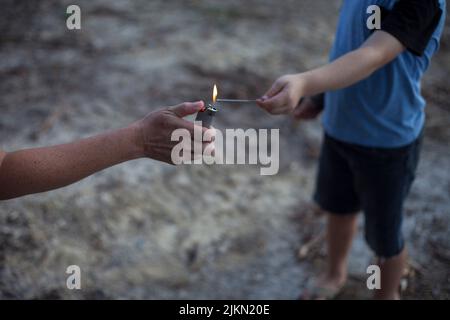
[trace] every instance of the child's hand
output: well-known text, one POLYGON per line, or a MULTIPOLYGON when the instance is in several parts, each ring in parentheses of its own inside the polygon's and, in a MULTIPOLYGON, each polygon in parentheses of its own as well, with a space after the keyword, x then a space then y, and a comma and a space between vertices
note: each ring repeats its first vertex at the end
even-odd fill
POLYGON ((303 96, 303 78, 299 75, 285 75, 278 79, 266 93, 262 98, 257 100, 258 105, 267 111, 272 114, 290 114, 297 106, 300 100, 303 96))
POLYGON ((323 111, 323 107, 319 105, 310 97, 305 97, 295 109, 292 114, 295 120, 310 120, 314 119, 323 111))

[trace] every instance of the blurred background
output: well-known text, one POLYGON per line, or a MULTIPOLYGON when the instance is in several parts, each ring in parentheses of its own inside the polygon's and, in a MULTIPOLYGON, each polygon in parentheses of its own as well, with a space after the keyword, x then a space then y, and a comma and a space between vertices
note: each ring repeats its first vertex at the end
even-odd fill
MULTIPOLYGON (((324 267, 324 217, 318 216, 310 202, 322 134, 320 122, 295 124, 287 117, 271 117, 252 105, 222 108, 216 122, 217 128, 281 128, 281 173, 272 177, 261 177, 257 166, 199 166, 173 167, 150 160, 139 160, 106 170, 64 189, 0 203, 0 298, 69 299, 135 298, 160 299, 295 299, 309 276, 324 267), (66 290, 66 267, 73 264, 81 266, 82 290, 66 290)), ((213 84, 217 83, 220 97, 250 99, 260 96, 277 77, 285 73, 299 72, 325 63, 332 43, 340 4, 339 0, 291 1, 251 0, 247 1, 77 0, 82 12, 82 31, 69 31, 66 27, 66 7, 75 1, 57 0, 26 1, 0 0, 0 145, 6 151, 66 142, 125 125, 160 107, 201 99, 209 101, 213 84)), ((406 204, 404 229, 410 254, 410 264, 403 281, 404 299, 448 299, 450 294, 450 150, 448 146, 450 135, 450 35, 448 18, 441 49, 424 80, 423 91, 428 100, 426 136, 418 177, 406 204)), ((367 266, 374 260, 360 233, 353 246, 350 263, 350 280, 339 298, 369 298, 370 294, 365 287, 367 266)))

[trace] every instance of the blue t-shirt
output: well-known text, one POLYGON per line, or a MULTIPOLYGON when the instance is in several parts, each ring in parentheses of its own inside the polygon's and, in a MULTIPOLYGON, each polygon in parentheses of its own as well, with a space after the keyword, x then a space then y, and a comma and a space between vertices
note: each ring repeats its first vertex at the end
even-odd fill
MULTIPOLYGON (((401 19, 391 20, 390 25, 398 25, 398 32, 390 32, 406 46, 407 50, 400 55, 392 62, 378 70, 366 79, 345 89, 325 93, 325 107, 323 121, 325 132, 332 137, 345 142, 372 147, 393 148, 408 145, 418 137, 424 126, 425 116, 424 110, 426 103, 421 94, 421 78, 428 67, 433 54, 439 49, 439 42, 445 22, 445 0, 436 0, 435 7, 440 7, 442 11, 435 22, 422 49, 414 50, 402 36, 415 27, 401 29, 401 19)), ((367 8, 371 5, 377 5, 393 12, 405 9, 395 8, 397 0, 344 0, 342 6, 334 45, 330 57, 332 61, 360 47, 374 31, 367 28, 367 8)), ((411 6, 414 0, 404 0, 404 7, 411 6)), ((410 19, 412 15, 406 14, 405 19, 410 19)), ((421 0, 423 4, 431 0, 421 0)), ((427 32, 424 27, 421 32, 427 32)))

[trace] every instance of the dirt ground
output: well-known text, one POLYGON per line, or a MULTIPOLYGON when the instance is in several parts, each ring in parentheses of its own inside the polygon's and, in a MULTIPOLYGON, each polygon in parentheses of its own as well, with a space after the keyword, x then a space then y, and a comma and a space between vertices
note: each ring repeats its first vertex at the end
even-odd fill
MULTIPOLYGON (((287 117, 270 117, 253 105, 222 109, 216 121, 217 128, 281 128, 281 171, 274 177, 261 177, 256 166, 209 166, 173 167, 149 160, 139 160, 106 170, 64 189, 0 203, 0 298, 64 299, 113 298, 178 299, 295 299, 308 278, 324 266, 323 230, 325 221, 311 209, 311 198, 322 132, 319 121, 297 125, 287 117), (82 291, 66 290, 66 266, 78 264, 82 271, 82 291)), ((262 94, 276 77, 285 73, 305 70, 325 63, 332 42, 340 1, 244 1, 77 0, 82 10, 82 31, 68 31, 65 26, 65 8, 74 1, 28 1, 13 5, 14 0, 4 0, 0 14, 0 146, 6 150, 60 143, 125 125, 159 107, 200 99, 209 100, 213 83, 218 85, 221 97, 254 98, 262 94)), ((429 102, 425 144, 417 178, 406 205, 404 229, 410 255, 410 268, 403 284, 405 299, 448 299, 450 294, 450 148, 450 95, 448 77, 450 70, 450 34, 447 21, 442 47, 424 81, 423 90, 429 102)), ((366 269, 373 258, 360 233, 353 246, 350 262, 350 281, 339 298, 369 298, 371 293, 365 289, 366 269)))

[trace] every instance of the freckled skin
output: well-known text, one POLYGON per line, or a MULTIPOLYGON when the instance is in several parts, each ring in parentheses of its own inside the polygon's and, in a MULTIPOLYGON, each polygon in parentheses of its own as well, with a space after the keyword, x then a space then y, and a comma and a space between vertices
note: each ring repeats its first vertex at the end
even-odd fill
MULTIPOLYGON (((171 134, 176 129, 184 128, 191 132, 191 137, 194 137, 194 124, 181 118, 195 113, 203 108, 204 104, 200 101, 195 103, 185 103, 154 112, 127 127, 84 139, 61 145, 23 150, 8 153, 0 149, 0 200, 9 199, 29 194, 47 191, 65 186, 80 180, 96 172, 123 162, 145 157, 150 158, 171 164, 171 151, 177 142, 171 140, 171 134)), ((204 149, 209 143, 193 142, 202 144, 204 149)))

